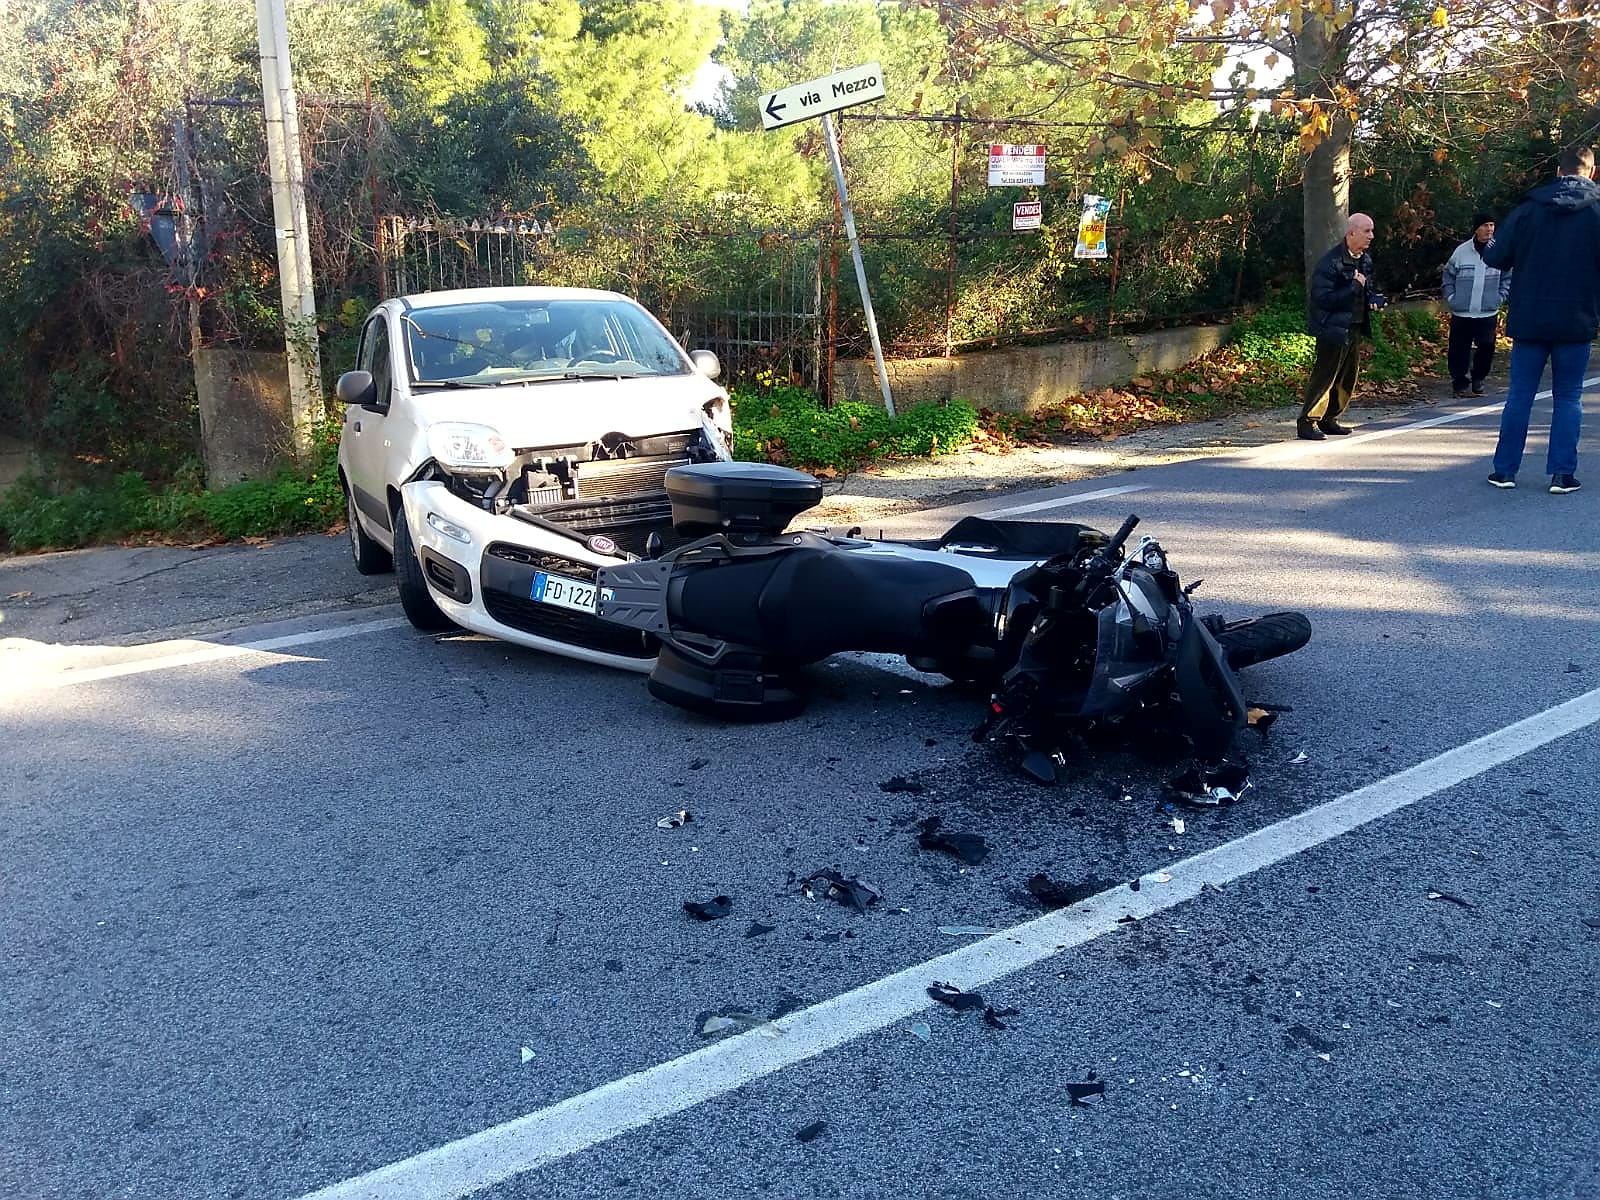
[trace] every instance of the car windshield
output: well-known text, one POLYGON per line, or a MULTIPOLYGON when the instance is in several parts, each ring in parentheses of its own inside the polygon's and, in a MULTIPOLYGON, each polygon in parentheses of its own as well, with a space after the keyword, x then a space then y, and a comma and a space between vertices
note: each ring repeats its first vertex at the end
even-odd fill
POLYGON ((682 350, 641 307, 629 301, 597 299, 502 300, 410 309, 402 318, 412 379, 418 385, 496 386, 552 380, 592 378, 610 379, 689 374, 693 370, 682 350))

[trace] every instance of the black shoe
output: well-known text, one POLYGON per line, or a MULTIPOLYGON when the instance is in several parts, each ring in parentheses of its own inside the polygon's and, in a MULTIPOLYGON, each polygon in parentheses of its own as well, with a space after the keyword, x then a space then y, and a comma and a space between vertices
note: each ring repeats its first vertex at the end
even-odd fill
POLYGON ((1517 486, 1513 476, 1495 472, 1488 477, 1488 481, 1492 486, 1502 489, 1513 489, 1517 486))
POLYGON ((1551 494, 1569 494, 1579 491, 1582 485, 1573 474, 1563 474, 1552 477, 1549 489, 1551 494))
POLYGON ((1354 429, 1342 425, 1334 419, 1321 421, 1319 426, 1322 433, 1328 435, 1341 436, 1351 434, 1354 429))
POLYGON ((1481 394, 1481 392, 1469 392, 1468 389, 1458 387, 1453 389, 1453 398, 1466 398, 1470 395, 1475 394, 1481 394))
POLYGON ((1297 420, 1297 436, 1301 439, 1314 441, 1319 440, 1324 440, 1326 434, 1315 424, 1308 420, 1297 420))
POLYGON ((1485 396, 1485 390, 1481 381, 1479 382, 1474 382, 1471 387, 1471 395, 1477 397, 1485 396))

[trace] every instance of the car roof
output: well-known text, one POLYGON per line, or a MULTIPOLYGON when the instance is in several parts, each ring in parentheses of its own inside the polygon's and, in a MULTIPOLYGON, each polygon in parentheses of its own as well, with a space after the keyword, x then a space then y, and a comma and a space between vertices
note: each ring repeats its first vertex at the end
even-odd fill
POLYGON ((513 286, 447 290, 412 294, 395 298, 402 308, 419 309, 468 303, 518 301, 586 300, 631 301, 629 297, 617 292, 589 288, 513 286))

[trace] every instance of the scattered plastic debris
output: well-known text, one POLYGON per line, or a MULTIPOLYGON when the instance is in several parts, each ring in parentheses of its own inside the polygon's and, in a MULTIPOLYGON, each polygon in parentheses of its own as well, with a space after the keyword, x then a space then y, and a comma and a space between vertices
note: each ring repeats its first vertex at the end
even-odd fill
POLYGON ((1149 876, 1153 882, 1161 883, 1165 884, 1171 882, 1173 877, 1170 873, 1163 871, 1149 876))
POLYGON ((1581 665, 1575 662, 1569 662, 1566 666, 1564 673, 1573 674, 1583 672, 1585 668, 1581 665))
POLYGON ((936 982, 926 989, 928 995, 936 1001, 958 1011, 964 1011, 985 1008, 985 1003, 980 992, 965 992, 952 984, 936 982))
POLYGON ((691 771, 698 771, 709 765, 710 760, 703 757, 697 757, 690 761, 687 769, 691 771))
POLYGON ((926 786, 920 781, 897 775, 879 784, 880 790, 886 793, 898 794, 896 793, 921 794, 926 791, 926 786))
POLYGON ((1020 1015, 1020 1010, 1013 1007, 997 1008, 986 1006, 984 1010, 984 1022, 992 1028, 1003 1030, 1010 1028, 1000 1018, 1020 1015))
POLYGON ((763 924, 757 921, 753 920, 743 936, 747 939, 761 937, 771 933, 775 931, 777 927, 763 924))
POLYGON ((1215 807, 1237 803, 1251 785, 1247 767, 1225 763, 1210 771, 1193 768, 1170 780, 1167 785, 1168 791, 1178 802, 1192 806, 1215 807))
POLYGON ((1105 1082, 1096 1078, 1096 1073, 1091 1071, 1086 1082, 1067 1082, 1066 1086, 1072 1106, 1092 1107, 1085 1103, 1089 1098, 1097 1096, 1103 1099, 1105 1095, 1105 1082))
POLYGON ((665 830, 680 828, 693 820, 692 814, 687 810, 680 810, 657 821, 657 828, 665 830))
POLYGON ((1033 751, 1026 754, 1019 764, 1022 771, 1040 783, 1053 786, 1057 781, 1057 763, 1053 757, 1040 751, 1033 751))
POLYGON ((1175 817, 1172 820, 1172 827, 1178 835, 1183 835, 1186 831, 1186 824, 1184 819, 1175 817))
POLYGON ((839 903, 853 907, 860 913, 865 914, 869 905, 879 902, 882 898, 882 892, 872 885, 853 878, 844 877, 835 868, 814 873, 802 881, 802 889, 806 895, 814 897, 820 894, 834 899, 839 903), (827 883, 826 889, 818 887, 819 883, 827 883))
POLYGON ((521 1059, 521 1063, 525 1065, 536 1057, 535 1052, 525 1045, 520 1047, 521 1059))
POLYGON ((930 816, 921 823, 917 842, 922 849, 944 852, 960 859, 969 865, 980 865, 988 855, 989 848, 982 836, 968 833, 949 833, 940 831, 942 820, 939 816, 930 816))
POLYGON ((828 1127, 827 1122, 819 1120, 809 1124, 797 1131, 796 1136, 801 1143, 808 1143, 814 1140, 826 1131, 828 1127))
POLYGON ((683 909, 696 919, 702 921, 710 921, 724 918, 731 913, 733 905, 731 898, 725 895, 719 895, 706 902, 692 901, 683 901, 683 909))
POLYGON ((931 1039, 931 1028, 927 1022, 918 1021, 911 1023, 908 1027, 908 1032, 919 1039, 921 1041, 926 1042, 931 1039))
POLYGON ((1331 1054, 1327 1053, 1319 1053, 1315 1056, 1325 1063, 1331 1063, 1331 1054))
POLYGON ((1585 918, 1582 923, 1587 927, 1591 929, 1600 930, 1600 917, 1594 918, 1585 918))
POLYGON ((953 936, 986 936, 1005 932, 1005 930, 988 927, 984 927, 969 925, 938 926, 938 933, 953 936))
POLYGON ((1473 906, 1469 901, 1455 895, 1434 890, 1430 890, 1427 894, 1428 899, 1450 903, 1470 910, 1473 906))
POLYGON ((1078 884, 1068 884, 1053 880, 1043 873, 1036 873, 1026 881, 1026 890, 1047 909, 1057 909, 1067 907, 1117 885, 1114 880, 1091 877, 1078 884))
POLYGON ((1247 726, 1256 731, 1264 740, 1279 714, 1277 712, 1257 707, 1252 707, 1247 710, 1247 726))
POLYGON ((1309 762, 1309 756, 1305 751, 1301 751, 1289 760, 1289 765, 1302 765, 1309 762))
POLYGON ((1501 1002, 1491 1001, 1486 1001, 1488 1006, 1497 1010, 1503 1008, 1503 1004, 1501 1002))

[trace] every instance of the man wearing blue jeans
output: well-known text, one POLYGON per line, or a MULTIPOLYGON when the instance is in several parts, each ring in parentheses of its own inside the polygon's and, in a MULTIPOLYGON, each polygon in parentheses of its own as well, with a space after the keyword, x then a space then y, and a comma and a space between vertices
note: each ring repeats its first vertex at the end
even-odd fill
POLYGON ((1482 251, 1483 263, 1499 270, 1513 269, 1507 330, 1514 343, 1510 359, 1510 377, 1490 482, 1495 488, 1514 488, 1527 437, 1532 405, 1548 360, 1551 370, 1554 408, 1546 464, 1551 494, 1568 494, 1581 489, 1575 473, 1582 416, 1582 383, 1600 322, 1600 188, 1593 180, 1595 161, 1592 149, 1571 148, 1562 155, 1556 180, 1531 192, 1482 251))

